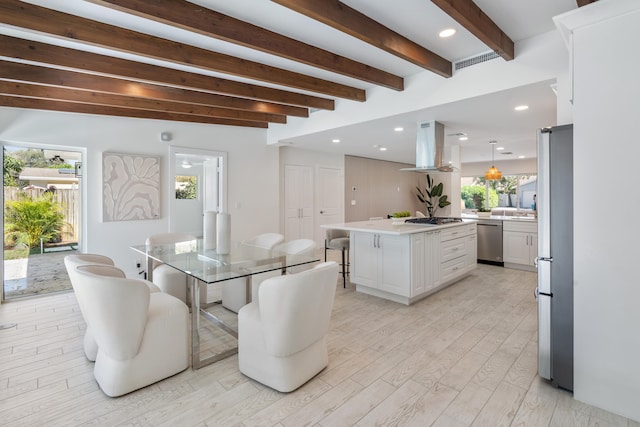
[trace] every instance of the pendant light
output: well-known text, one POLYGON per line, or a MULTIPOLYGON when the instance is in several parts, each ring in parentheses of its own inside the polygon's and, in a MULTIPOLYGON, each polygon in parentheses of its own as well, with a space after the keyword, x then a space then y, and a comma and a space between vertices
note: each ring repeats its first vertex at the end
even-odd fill
POLYGON ((485 174, 485 179, 488 180, 500 180, 502 177, 502 172, 497 169, 494 165, 494 161, 495 145, 498 142, 494 140, 489 142, 491 144, 492 148, 492 165, 485 174))

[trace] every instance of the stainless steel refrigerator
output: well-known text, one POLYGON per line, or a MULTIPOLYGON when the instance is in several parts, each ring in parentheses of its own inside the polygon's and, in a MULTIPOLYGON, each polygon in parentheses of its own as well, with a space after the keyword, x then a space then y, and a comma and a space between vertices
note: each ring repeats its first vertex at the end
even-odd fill
POLYGON ((536 207, 538 215, 538 286, 536 290, 538 305, 538 375, 549 380, 553 385, 569 390, 573 390, 573 148, 573 125, 567 125, 538 130, 538 166, 536 207))

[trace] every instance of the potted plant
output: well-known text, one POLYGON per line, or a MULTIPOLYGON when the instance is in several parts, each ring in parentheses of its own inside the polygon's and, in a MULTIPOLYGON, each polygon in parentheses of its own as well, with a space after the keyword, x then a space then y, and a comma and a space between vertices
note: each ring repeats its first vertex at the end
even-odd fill
POLYGON ((491 210, 484 207, 484 198, 479 194, 474 194, 473 197, 474 204, 476 208, 478 217, 489 217, 491 214, 491 210))
POLYGON ((427 183, 424 194, 419 187, 415 187, 418 191, 417 196, 420 202, 424 203, 429 217, 433 217, 435 214, 438 208, 443 208, 452 204, 447 200, 448 196, 443 194, 443 183, 441 182, 436 184, 434 180, 427 173, 426 178, 426 183, 427 183))

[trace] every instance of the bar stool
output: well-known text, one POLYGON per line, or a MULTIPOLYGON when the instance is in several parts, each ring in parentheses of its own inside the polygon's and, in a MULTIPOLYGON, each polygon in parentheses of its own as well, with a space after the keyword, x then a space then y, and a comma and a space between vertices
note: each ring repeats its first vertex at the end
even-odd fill
POLYGON ((348 272, 349 265, 348 258, 349 254, 350 242, 348 231, 333 229, 326 229, 325 246, 325 263, 327 260, 327 250, 341 250, 342 261, 341 264, 343 280, 343 287, 346 288, 346 275, 350 273, 348 272))

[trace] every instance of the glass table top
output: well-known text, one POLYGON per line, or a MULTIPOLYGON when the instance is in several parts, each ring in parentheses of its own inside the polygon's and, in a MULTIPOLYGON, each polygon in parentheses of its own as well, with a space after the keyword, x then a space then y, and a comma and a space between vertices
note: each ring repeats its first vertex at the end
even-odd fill
POLYGON ((130 248, 153 260, 164 263, 206 283, 213 283, 280 269, 311 263, 319 261, 318 257, 305 255, 295 255, 237 242, 232 243, 230 254, 219 254, 214 250, 204 248, 203 239, 198 239, 178 243, 154 245, 137 245, 130 248))

